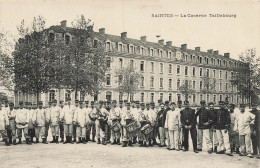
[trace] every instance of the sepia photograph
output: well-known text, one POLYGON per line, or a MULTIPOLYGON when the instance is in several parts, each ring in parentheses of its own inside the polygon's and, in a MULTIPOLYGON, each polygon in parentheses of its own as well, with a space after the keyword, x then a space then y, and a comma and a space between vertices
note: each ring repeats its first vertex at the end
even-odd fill
POLYGON ((0 168, 146 168, 210 168, 260 168, 260 18, 260 0, 0 0, 0 168))

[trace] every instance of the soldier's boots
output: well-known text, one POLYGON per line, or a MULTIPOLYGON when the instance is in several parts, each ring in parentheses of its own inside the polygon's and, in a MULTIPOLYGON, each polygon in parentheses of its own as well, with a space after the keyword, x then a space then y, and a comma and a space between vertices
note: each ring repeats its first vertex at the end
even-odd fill
POLYGON ((95 135, 92 135, 92 142, 96 142, 95 139, 95 135))
POLYGON ((74 144, 74 139, 72 142, 72 136, 68 139, 70 139, 70 143, 73 144, 74 144))
POLYGON ((226 151, 222 150, 218 152, 216 153, 218 154, 224 154, 225 152, 226 151))
POLYGON ((76 142, 76 137, 74 137, 73 140, 73 142, 76 142))
POLYGON ((137 137, 134 137, 133 140, 133 144, 136 144, 137 140, 137 137))
POLYGON ((44 144, 48 144, 47 140, 45 139, 47 138, 42 138, 42 143, 44 144))
POLYGON ((62 143, 65 144, 69 143, 69 138, 70 137, 66 136, 66 140, 62 143))
POLYGON ((143 147, 143 141, 139 141, 139 147, 143 147))
POLYGON ((63 143, 64 141, 64 137, 61 137, 61 141, 59 141, 63 143))
POLYGON ((214 153, 217 153, 217 146, 215 146, 214 149, 214 153))
POLYGON ((31 145, 31 143, 29 139, 30 138, 26 138, 26 144, 31 145))
POLYGON ((149 141, 149 146, 153 146, 152 142, 151 144, 151 138, 149 141))
POLYGON ((107 141, 104 139, 106 138, 102 138, 102 145, 107 145, 107 141))
POLYGON ((59 136, 58 137, 57 135, 55 140, 57 145, 59 142, 59 136))
POLYGON ((76 142, 77 144, 81 143, 81 138, 78 138, 78 141, 76 142))
POLYGON ((39 143, 39 138, 36 138, 36 139, 35 143, 39 143))
POLYGON ((98 138, 98 140, 97 144, 101 144, 100 138, 98 138))
POLYGON ((123 143, 122 147, 126 147, 127 146, 127 142, 125 141, 123 141, 123 143))
POLYGON ((121 145, 120 140, 121 139, 117 139, 117 144, 120 145, 121 145))
POLYGON ((239 148, 236 148, 236 153, 239 154, 240 154, 239 148))
POLYGON ((132 145, 132 141, 130 140, 129 139, 128 146, 132 146, 130 147, 134 146, 132 145))
POLYGON ((49 143, 55 143, 55 136, 53 136, 53 140, 49 143))
POLYGON ((86 142, 85 138, 82 138, 82 143, 85 144, 86 144, 86 142))
POLYGON ((16 140, 13 140, 12 144, 15 145, 16 145, 16 140))
POLYGON ((146 142, 144 142, 144 147, 148 147, 148 146, 146 142))
POLYGON ((113 143, 110 144, 113 145, 117 144, 116 139, 115 140, 114 138, 113 143))
POLYGON ((10 144, 8 140, 6 139, 4 139, 5 145, 6 146, 10 146, 10 144))
POLYGON ((34 137, 31 137, 30 142, 33 143, 34 143, 33 138, 34 137))
POLYGON ((22 144, 21 138, 19 138, 19 140, 18 144, 22 144))
POLYGON ((156 139, 154 137, 153 141, 153 145, 157 145, 156 139))
POLYGON ((86 136, 86 137, 85 141, 88 142, 89 140, 89 136, 86 136))

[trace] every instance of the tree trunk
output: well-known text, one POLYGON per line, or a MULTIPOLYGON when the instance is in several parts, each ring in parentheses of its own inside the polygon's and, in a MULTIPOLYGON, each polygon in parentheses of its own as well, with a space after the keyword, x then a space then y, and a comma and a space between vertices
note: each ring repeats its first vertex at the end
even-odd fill
POLYGON ((128 103, 130 93, 127 93, 127 101, 128 103))
POLYGON ((38 106, 39 100, 39 91, 37 91, 36 94, 36 102, 38 106))
POLYGON ((76 86, 75 93, 75 101, 77 99, 77 95, 78 89, 76 86))

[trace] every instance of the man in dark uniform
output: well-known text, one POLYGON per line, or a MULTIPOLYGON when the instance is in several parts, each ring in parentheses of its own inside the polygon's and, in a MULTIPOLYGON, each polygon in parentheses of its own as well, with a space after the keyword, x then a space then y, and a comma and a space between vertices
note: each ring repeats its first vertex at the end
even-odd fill
MULTIPOLYGON (((73 142, 76 142, 76 136, 77 134, 76 133, 77 127, 78 126, 73 124, 73 142)), ((79 105, 79 100, 76 99, 75 102, 75 108, 73 110, 75 114, 76 109, 80 108, 79 105)))
POLYGON ((15 116, 14 103, 12 102, 10 102, 9 105, 10 110, 8 110, 9 114, 8 115, 9 121, 9 125, 7 130, 7 134, 9 139, 9 143, 12 144, 13 142, 13 145, 16 145, 16 131, 15 116))
POLYGON ((252 103, 252 110, 250 112, 255 115, 255 122, 252 126, 251 128, 252 132, 251 136, 253 149, 253 155, 257 155, 257 158, 260 159, 260 151, 259 153, 260 147, 260 140, 259 136, 260 130, 260 111, 258 110, 257 109, 257 104, 252 103))
MULTIPOLYGON (((214 148, 213 152, 216 153, 217 151, 218 141, 216 131, 213 127, 214 127, 214 122, 211 126, 210 133, 211 138, 213 142, 214 148)), ((214 104, 215 103, 212 102, 208 103, 208 104, 210 112, 214 114, 215 118, 214 121, 215 123, 216 119, 217 109, 214 109, 214 104)))
POLYGON ((184 101, 185 110, 184 108, 181 112, 181 121, 184 133, 184 140, 183 145, 184 147, 183 152, 188 151, 189 145, 188 147, 189 137, 189 132, 190 132, 192 140, 193 145, 193 149, 195 153, 198 153, 197 148, 197 134, 196 123, 195 114, 195 110, 191 109, 189 106, 189 101, 185 100, 187 101, 184 101))
POLYGON ((231 122, 230 114, 228 110, 226 109, 223 101, 219 101, 219 104, 220 108, 221 109, 217 110, 216 119, 216 121, 214 125, 214 127, 216 130, 217 137, 219 141, 219 146, 217 154, 223 154, 225 153, 224 148, 226 149, 226 154, 229 156, 233 156, 230 149, 229 135, 228 132, 229 126, 231 122))
POLYGON ((205 108, 205 104, 206 104, 205 100, 200 101, 201 107, 197 112, 195 116, 195 118, 199 117, 198 130, 198 147, 199 145, 198 151, 202 151, 202 145, 203 135, 205 138, 207 146, 207 150, 209 154, 212 154, 213 150, 212 149, 212 141, 211 134, 210 130, 215 119, 215 116, 213 112, 205 108))
MULTIPOLYGON (((111 143, 111 139, 110 141, 111 137, 111 129, 109 124, 107 124, 107 128, 106 137, 107 138, 106 141, 107 143, 111 143)), ((108 112, 109 114, 111 107, 111 101, 107 101, 106 108, 105 108, 108 112)))
POLYGON ((164 109, 164 105, 162 102, 160 105, 161 110, 160 108, 160 111, 158 113, 158 123, 160 138, 160 143, 159 147, 161 147, 165 146, 165 133, 164 126, 166 118, 166 112, 167 112, 165 108, 164 109))

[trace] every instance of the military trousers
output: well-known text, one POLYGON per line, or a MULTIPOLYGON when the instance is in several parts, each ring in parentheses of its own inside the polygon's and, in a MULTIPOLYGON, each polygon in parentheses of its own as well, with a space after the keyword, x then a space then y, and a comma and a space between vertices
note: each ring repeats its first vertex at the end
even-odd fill
POLYGON ((247 154, 251 154, 251 136, 250 134, 247 134, 243 135, 239 135, 240 149, 240 151, 241 153, 246 155, 247 154))
POLYGON ((212 129, 198 129, 198 147, 196 148, 201 149, 202 149, 203 140, 203 136, 204 137, 206 141, 207 148, 208 152, 210 150, 212 150, 213 136, 213 134, 212 129))
POLYGON ((60 131, 60 137, 63 138, 64 138, 64 123, 60 123, 59 125, 60 131))
POLYGON ((59 136, 60 132, 59 134, 60 129, 59 125, 52 125, 51 128, 52 136, 56 136, 55 137, 59 136))
POLYGON ((77 131, 76 129, 77 133, 77 137, 80 138, 85 138, 86 136, 86 127, 77 126, 77 131))
POLYGON ((96 132, 96 136, 99 140, 100 136, 100 125, 99 120, 96 120, 95 123, 96 132))
POLYGON ((36 126, 35 129, 35 136, 38 140, 41 136, 42 139, 47 137, 46 136, 45 134, 46 132, 46 127, 44 126, 36 126))
POLYGON ((230 149, 229 135, 227 130, 226 133, 224 129, 219 130, 218 128, 216 131, 217 137, 219 141, 218 151, 221 150, 219 151, 226 149, 226 153, 230 153, 231 152, 230 149))
POLYGON ((7 128, 7 134, 9 139, 16 140, 16 127, 15 120, 14 119, 10 119, 9 122, 9 126, 7 128))
POLYGON ((177 130, 168 130, 167 133, 167 138, 168 148, 173 149, 179 149, 179 144, 178 146, 179 142, 179 131, 177 130))
POLYGON ((163 127, 159 127, 160 143, 161 145, 165 145, 165 128, 163 127))
POLYGON ((28 127, 24 127, 26 128, 17 128, 17 136, 18 138, 22 138, 22 131, 24 135, 24 136, 26 139, 30 138, 29 134, 28 133, 28 127))
POLYGON ((3 139, 4 140, 8 139, 7 132, 6 130, 0 130, 0 133, 3 139))
POLYGON ((187 149, 189 148, 188 141, 189 143, 189 132, 190 132, 193 145, 193 150, 197 150, 197 131, 196 126, 192 126, 191 129, 189 129, 183 128, 183 139, 184 137, 183 144, 184 148, 187 149))
POLYGON ((135 132, 131 133, 127 131, 126 127, 123 127, 123 141, 127 142, 128 141, 132 141, 133 135, 137 133, 135 132))
POLYGON ((73 127, 73 125, 71 124, 64 124, 64 131, 66 136, 72 137, 73 127))
POLYGON ((238 144, 240 144, 239 140, 239 136, 238 132, 233 131, 229 131, 229 139, 231 147, 239 148, 240 145, 238 144))

